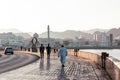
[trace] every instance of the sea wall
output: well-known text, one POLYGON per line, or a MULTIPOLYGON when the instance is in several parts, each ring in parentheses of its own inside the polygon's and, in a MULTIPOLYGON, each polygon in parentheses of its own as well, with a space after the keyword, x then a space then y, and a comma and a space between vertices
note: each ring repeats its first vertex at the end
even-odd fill
MULTIPOLYGON (((113 80, 120 80, 120 60, 118 60, 110 56, 106 58, 105 63, 105 69, 104 69, 108 74, 111 78, 113 80)), ((88 59, 94 62, 102 67, 102 65, 101 54, 94 53, 82 51, 79 51, 77 57, 80 57, 88 59)), ((68 52, 69 55, 74 55, 74 50, 73 49, 69 49, 68 52)))
MULTIPOLYGON (((104 69, 108 74, 111 78, 113 80, 120 80, 120 60, 116 59, 109 55, 110 56, 106 58, 105 63, 105 69, 104 69)), ((82 51, 79 50, 77 57, 80 57, 88 59, 96 63, 96 64, 101 66, 102 68, 102 65, 101 54, 94 53, 82 51)), ((68 49, 68 55, 73 55, 74 57, 74 50, 72 49, 68 49)), ((39 54, 39 48, 37 54, 37 55, 41 56, 39 54)), ((32 50, 28 51, 31 52, 31 51, 32 50)), ((34 54, 36 54, 35 52, 34 54)))

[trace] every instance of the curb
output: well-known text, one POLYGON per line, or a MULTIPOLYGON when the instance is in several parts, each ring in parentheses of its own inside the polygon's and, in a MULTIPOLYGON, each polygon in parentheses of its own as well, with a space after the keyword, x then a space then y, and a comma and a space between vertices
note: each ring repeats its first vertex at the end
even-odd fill
POLYGON ((22 52, 28 54, 36 55, 36 56, 40 57, 39 53, 38 52, 34 52, 22 51, 15 51, 18 52, 22 52))

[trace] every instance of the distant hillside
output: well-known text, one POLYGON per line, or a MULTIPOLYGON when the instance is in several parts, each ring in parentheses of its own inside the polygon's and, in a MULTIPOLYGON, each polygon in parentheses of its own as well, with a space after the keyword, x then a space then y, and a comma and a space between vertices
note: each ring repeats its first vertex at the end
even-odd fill
POLYGON ((27 33, 13 33, 17 36, 21 36, 26 39, 29 38, 33 37, 29 34, 27 33))
POLYGON ((21 33, 23 32, 19 30, 14 28, 8 29, 2 29, 1 27, 0 32, 1 33, 6 33, 10 32, 15 33, 21 33))
POLYGON ((0 29, 0 33, 6 33, 11 32, 17 36, 22 36, 24 38, 31 38, 31 35, 28 33, 24 33, 21 31, 17 29, 13 28, 9 29, 0 29))
MULTIPOLYGON (((66 39, 66 38, 75 39, 77 37, 82 37, 86 39, 91 39, 92 37, 92 35, 90 34, 79 31, 69 30, 62 32, 52 32, 51 30, 50 35, 50 37, 53 38, 66 39)), ((45 33, 40 34, 41 39, 42 38, 46 38, 47 36, 47 32, 43 32, 45 33)))
MULTIPOLYGON (((73 39, 80 38, 78 39, 82 38, 92 40, 93 38, 93 36, 92 36, 94 32, 98 31, 101 32, 106 32, 108 34, 113 34, 114 39, 115 38, 120 37, 120 28, 114 28, 110 29, 94 29, 86 31, 81 31, 69 30, 62 32, 52 32, 51 30, 50 35, 51 38, 68 39, 73 39)), ((6 33, 11 32, 15 34, 17 36, 21 36, 25 38, 31 38, 32 37, 34 33, 30 32, 31 33, 23 33, 19 30, 14 28, 10 29, 0 29, 0 33, 6 33)), ((45 32, 41 34, 38 36, 41 38, 47 38, 47 32, 45 32)))
POLYGON ((35 35, 33 34, 35 33, 29 32, 27 33, 31 36, 35 35))
POLYGON ((108 34, 113 34, 114 39, 115 38, 120 36, 120 28, 116 29, 118 28, 114 28, 110 29, 107 33, 108 34))
POLYGON ((84 31, 84 32, 92 34, 97 31, 102 32, 108 32, 110 30, 108 29, 103 29, 95 28, 97 29, 93 29, 86 31, 84 31))

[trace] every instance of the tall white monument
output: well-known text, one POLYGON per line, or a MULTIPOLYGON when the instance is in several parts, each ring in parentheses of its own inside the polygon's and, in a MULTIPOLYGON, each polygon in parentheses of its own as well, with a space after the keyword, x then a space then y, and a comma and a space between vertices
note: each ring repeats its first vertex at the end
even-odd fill
POLYGON ((50 45, 50 31, 49 24, 47 28, 48 30, 48 42, 50 45))

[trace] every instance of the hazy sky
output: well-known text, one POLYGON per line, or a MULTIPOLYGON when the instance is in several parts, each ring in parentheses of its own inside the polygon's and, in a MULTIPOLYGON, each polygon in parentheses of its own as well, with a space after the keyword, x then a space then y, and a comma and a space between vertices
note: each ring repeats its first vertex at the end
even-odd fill
POLYGON ((106 29, 116 27, 116 28, 120 27, 120 0, 0 0, 0 28, 16 28, 24 32, 40 32, 38 33, 45 32, 47 29, 47 25, 51 25, 50 26, 51 31, 64 31, 68 29, 72 30, 86 30, 96 28, 101 28, 106 29))

